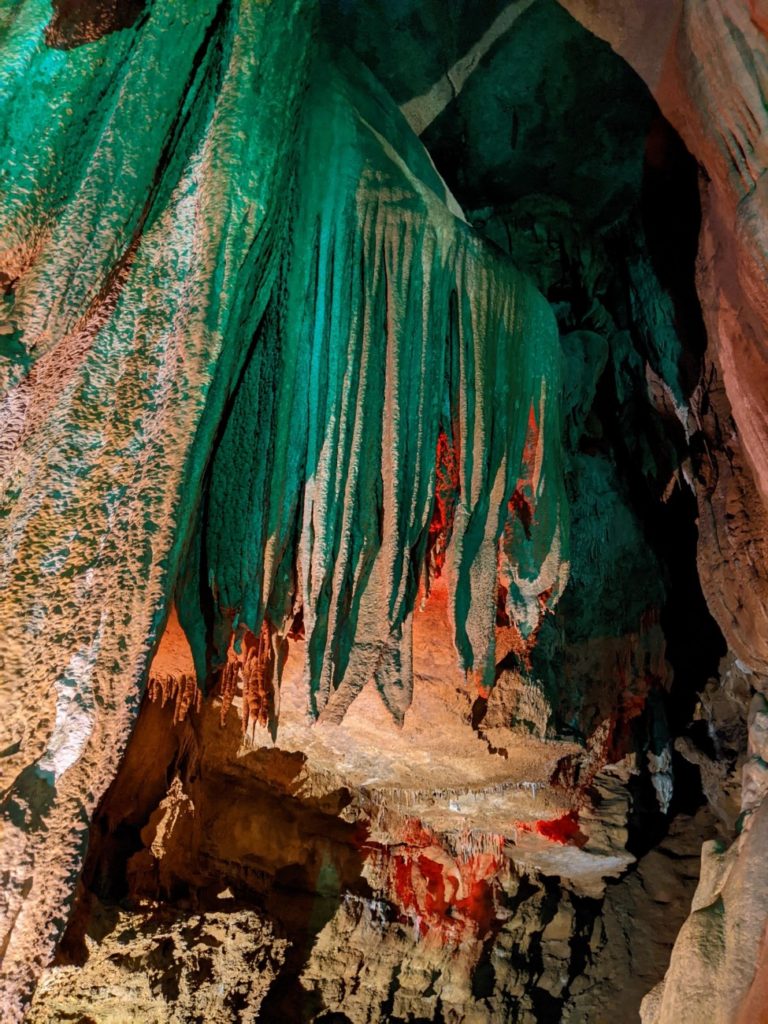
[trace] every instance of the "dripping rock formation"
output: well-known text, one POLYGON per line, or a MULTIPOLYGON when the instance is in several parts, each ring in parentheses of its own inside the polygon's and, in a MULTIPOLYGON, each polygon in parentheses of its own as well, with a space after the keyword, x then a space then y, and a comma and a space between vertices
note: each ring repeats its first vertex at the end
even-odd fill
POLYGON ((456 0, 262 0, 0 0, 0 1018, 13 1024, 184 1022, 530 1024, 757 1024, 768 1019, 768 456, 768 7, 760 0, 456 0))

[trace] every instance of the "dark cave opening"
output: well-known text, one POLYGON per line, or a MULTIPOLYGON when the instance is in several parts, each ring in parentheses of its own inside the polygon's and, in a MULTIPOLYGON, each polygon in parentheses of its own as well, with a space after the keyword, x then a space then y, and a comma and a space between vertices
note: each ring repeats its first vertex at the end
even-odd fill
MULTIPOLYGON (((533 276, 556 312, 562 336, 571 331, 625 332, 631 340, 627 354, 610 351, 576 445, 587 457, 606 458, 613 466, 618 492, 631 510, 659 576, 663 595, 659 612, 672 679, 669 693, 654 683, 642 716, 631 726, 638 757, 645 770, 630 783, 633 793, 629 847, 640 855, 659 841, 676 814, 692 814, 704 801, 700 772, 673 748, 674 738, 685 735, 709 754, 713 753, 704 723, 693 721, 699 693, 717 674, 727 645, 704 600, 697 569, 697 500, 684 474, 691 443, 674 402, 685 403, 700 380, 707 340, 694 277, 700 222, 699 179, 703 172, 631 68, 555 6, 547 10, 557 27, 548 34, 550 53, 540 51, 524 72, 537 85, 523 85, 518 57, 545 10, 542 4, 516 26, 517 39, 501 40, 482 58, 483 75, 465 87, 422 137, 438 167, 479 230, 533 276), (668 813, 662 815, 645 761, 646 749, 658 755, 667 745, 671 750, 674 787, 668 813), (646 367, 677 380, 678 397, 651 401, 646 367), (545 70, 567 82, 578 53, 591 72, 557 93, 544 81, 545 70), (562 147, 585 108, 592 110, 579 147, 562 147), (490 132, 492 119, 503 117, 512 125, 508 150, 490 132), (603 160, 585 188, 581 165, 597 157, 603 160), (604 90, 609 80, 615 104, 609 116, 605 114, 604 90), (648 307, 658 297, 666 304, 662 323, 648 307), (632 381, 629 393, 619 379, 629 371, 632 381), (526 156, 520 139, 536 144, 526 156)), ((478 722, 485 709, 480 700, 474 705, 478 722)), ((618 563, 612 569, 619 577, 626 568, 618 563)))
POLYGON ((647 246, 660 284, 669 292, 675 307, 675 326, 683 342, 680 367, 686 393, 690 394, 699 381, 707 339, 695 282, 695 267, 701 218, 699 179, 704 173, 667 120, 659 114, 651 120, 645 146, 640 209, 647 246))
MULTIPOLYGON (((688 736, 711 757, 715 754, 705 723, 693 719, 700 694, 709 680, 718 678, 720 662, 728 649, 724 638, 704 599, 697 565, 698 505, 691 486, 678 474, 676 485, 659 501, 659 480, 651 480, 638 469, 638 461, 627 443, 627 416, 606 373, 597 394, 607 422, 617 464, 621 465, 634 508, 638 510, 648 542, 664 571, 665 600, 660 614, 668 661, 674 674, 670 690, 651 695, 661 706, 669 737, 688 736)), ((695 267, 701 218, 698 184, 701 170, 669 123, 659 114, 652 122, 646 143, 640 208, 644 234, 658 280, 673 301, 675 330, 681 342, 678 360, 681 382, 688 396, 700 379, 707 339, 695 282, 695 267)), ((660 815, 653 788, 647 775, 634 780, 633 809, 630 821, 630 850, 640 856, 659 842, 667 830, 669 820, 679 813, 691 814, 705 802, 700 771, 672 748, 674 787, 668 815, 660 815)), ((647 407, 635 406, 637 430, 654 439, 666 427, 681 461, 686 457, 686 442, 679 423, 666 416, 649 423, 647 407)), ((653 715, 643 726, 653 742, 653 715)), ((642 350, 642 340, 638 331, 635 341, 642 350)))

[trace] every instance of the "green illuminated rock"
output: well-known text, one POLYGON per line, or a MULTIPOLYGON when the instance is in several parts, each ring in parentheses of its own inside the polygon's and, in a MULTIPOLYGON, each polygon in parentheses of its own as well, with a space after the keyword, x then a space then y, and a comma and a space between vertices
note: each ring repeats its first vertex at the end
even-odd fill
POLYGON ((0 58, 0 270, 7 290, 3 336, 14 338, 13 358, 0 360, 2 575, 2 788, 7 797, 2 846, 3 1011, 6 1020, 18 1018, 20 1000, 51 951, 64 922, 94 805, 112 778, 135 717, 158 628, 162 623, 216 432, 276 276, 286 224, 283 196, 290 188, 299 109, 313 20, 310 5, 296 2, 236 5, 152 3, 134 29, 119 31, 72 49, 54 49, 45 42, 50 5, 34 1, 3 7, 0 58))
POLYGON ((30 0, 2 12, 0 60, 0 270, 5 291, 2 370, 3 662, 2 782, 8 816, 2 841, 4 1004, 11 1020, 62 929, 92 810, 115 771, 141 697, 148 663, 175 588, 203 683, 222 660, 230 628, 258 631, 266 618, 277 646, 300 607, 309 647, 307 698, 312 711, 337 719, 372 676, 396 719, 410 702, 410 618, 425 566, 435 503, 435 452, 442 433, 457 465, 446 561, 459 661, 482 686, 493 684, 498 579, 503 580, 508 615, 530 636, 566 581, 567 534, 560 452, 559 345, 553 316, 542 297, 505 257, 492 254, 464 222, 422 147, 384 92, 353 64, 335 70, 314 46, 312 4, 286 0, 260 4, 150 3, 132 26, 108 31, 49 23, 49 5, 30 0), (531 514, 522 529, 517 491, 531 514), (309 61, 321 61, 305 92, 309 61))
MULTIPOLYGON (((501 556, 509 579, 509 613, 538 622, 538 595, 548 590, 553 607, 563 583, 566 532, 560 463, 559 348, 554 319, 540 296, 509 262, 493 254, 445 205, 451 198, 404 120, 371 78, 352 65, 337 75, 324 66, 306 97, 291 246, 214 457, 200 557, 217 609, 213 637, 228 638, 231 624, 258 633, 265 614, 280 633, 301 606, 309 649, 309 688, 313 709, 338 717, 373 673, 387 705, 400 718, 410 701, 410 616, 421 579, 434 503, 436 446, 440 430, 448 434, 459 461, 458 501, 448 559, 458 652, 464 666, 492 685, 498 546, 507 525, 501 556), (535 523, 525 536, 508 504, 523 471, 522 458, 531 414, 542 438, 533 465, 535 523)), ((180 600, 189 635, 196 638, 200 674, 206 671, 202 615, 193 612, 200 568, 194 568, 180 600)))

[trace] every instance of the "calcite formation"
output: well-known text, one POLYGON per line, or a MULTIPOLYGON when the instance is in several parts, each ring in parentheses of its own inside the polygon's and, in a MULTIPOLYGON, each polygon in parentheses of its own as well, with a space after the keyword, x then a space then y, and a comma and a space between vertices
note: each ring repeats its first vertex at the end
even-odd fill
POLYGON ((216 640, 267 631, 275 652, 269 684, 278 688, 281 643, 299 614, 308 652, 307 683, 312 714, 337 722, 372 676, 391 713, 400 719, 411 702, 412 614, 420 585, 429 586, 424 564, 430 535, 442 534, 452 627, 461 665, 486 689, 493 684, 497 592, 502 583, 509 615, 528 636, 557 599, 567 579, 567 523, 559 449, 559 350, 552 315, 530 284, 507 262, 497 257, 446 208, 446 192, 419 145, 371 81, 338 76, 324 59, 324 74, 315 73, 305 103, 295 188, 298 200, 285 273, 267 310, 212 460, 209 491, 183 577, 178 608, 202 679, 217 663, 216 640), (455 500, 435 485, 447 451, 455 461, 455 500), (537 517, 524 528, 514 499, 524 486, 537 517), (213 622, 205 622, 200 601, 214 603, 213 622), (214 651, 208 652, 206 629, 212 630, 214 651))
POLYGON ((1 785, 0 1005, 2 1020, 320 1020, 575 1021, 616 1012, 623 976, 645 1022, 760 1020, 767 904, 758 866, 765 843, 766 686, 765 163, 766 14, 760 4, 710 0, 638 4, 542 0, 455 5, 443 18, 424 3, 349 5, 326 0, 138 0, 127 3, 0 2, 0 595, 1 785), (675 204, 675 188, 691 207, 676 235, 654 203, 675 204), (674 935, 658 938, 665 907, 678 927, 694 900, 663 979, 674 935), (625 938, 636 918, 642 950, 625 938))
POLYGON ((232 386, 244 363, 245 339, 259 318, 277 271, 276 237, 284 209, 268 198, 289 187, 288 165, 281 155, 295 140, 298 105, 305 78, 310 15, 300 3, 224 9, 215 4, 159 5, 131 31, 110 33, 82 46, 64 47, 46 41, 49 5, 27 3, 3 9, 2 117, 5 160, 2 209, 3 339, 3 690, 11 698, 3 716, 3 883, 4 1011, 10 1020, 19 1015, 19 999, 50 954, 61 928, 86 839, 88 819, 113 774, 135 717, 151 651, 186 541, 182 521, 197 503, 208 454, 232 386), (268 84, 280 67, 285 72, 279 98, 268 84), (165 60, 171 34, 174 60, 165 60))
POLYGON ((209 1022, 236 1020, 251 1024, 259 1019, 260 1007, 285 958, 286 941, 275 935, 268 924, 253 911, 235 910, 176 916, 147 906, 137 913, 118 915, 116 919, 103 922, 115 944, 94 944, 86 975, 74 965, 54 970, 39 988, 26 1020, 31 1022, 51 1020, 53 1014, 87 1019, 96 1004, 100 1020, 123 1024, 199 1020, 209 1022))
MULTIPOLYGON (((311 12, 305 3, 237 7, 154 5, 131 32, 106 33, 86 45, 64 45, 33 2, 8 14, 3 48, 8 156, 3 210, 5 464, 5 676, 11 701, 5 720, 5 997, 11 1013, 55 942, 82 853, 84 826, 115 769, 135 714, 149 655, 173 589, 201 683, 227 658, 222 636, 258 648, 245 663, 245 720, 270 718, 288 631, 300 614, 307 648, 306 699, 313 714, 338 720, 371 676, 392 714, 401 719, 410 701, 412 615, 424 564, 435 492, 435 452, 442 431, 457 454, 457 498, 446 538, 453 629, 460 662, 481 689, 492 686, 499 559, 509 613, 530 634, 565 582, 565 524, 559 463, 558 346, 553 317, 539 295, 509 262, 494 256, 448 208, 445 188, 394 107, 310 53, 311 12), (522 485, 537 515, 520 533, 514 495, 522 485), (162 48, 177 27, 173 66, 159 72, 162 48), (23 670, 30 642, 40 651, 33 672, 23 670), (531 424, 542 441, 524 448, 531 424), (42 699, 44 711, 30 719, 29 707, 42 699), (206 622, 200 600, 215 606, 206 622), (304 94, 310 60, 318 61, 304 94)), ((189 702, 186 676, 173 683, 189 702)))

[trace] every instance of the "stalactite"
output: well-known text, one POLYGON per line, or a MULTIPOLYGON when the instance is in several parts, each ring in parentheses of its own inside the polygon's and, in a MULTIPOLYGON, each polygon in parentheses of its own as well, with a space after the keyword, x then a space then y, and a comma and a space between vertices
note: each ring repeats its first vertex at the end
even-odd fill
POLYGON ((275 654, 272 644, 273 631, 265 619, 258 637, 248 633, 243 641, 244 650, 243 669, 243 726, 246 731, 251 723, 266 726, 274 713, 274 696, 273 677, 275 654))
POLYGON ((202 700, 202 694, 198 686, 196 675, 178 675, 156 676, 150 675, 147 690, 149 698, 154 701, 159 701, 163 708, 169 700, 174 702, 173 725, 184 721, 190 708, 199 711, 202 700))
POLYGON ((225 664, 221 669, 219 679, 220 717, 221 726, 225 725, 226 719, 240 688, 242 669, 239 659, 233 658, 228 658, 225 664))
MULTIPOLYGON (((561 430, 556 396, 559 377, 559 343, 548 306, 509 261, 493 253, 446 207, 446 191, 415 137, 377 84, 356 66, 335 74, 329 62, 308 93, 292 227, 293 251, 273 293, 214 459, 208 510, 197 565, 207 564, 217 618, 212 635, 224 638, 245 628, 257 635, 268 619, 284 637, 300 604, 306 641, 308 699, 313 713, 338 722, 362 687, 373 679, 393 716, 400 721, 412 698, 411 619, 420 586, 428 593, 430 573, 446 572, 459 661, 486 688, 493 686, 498 565, 501 557, 511 613, 529 637, 544 610, 554 605, 566 579, 567 520, 560 460, 561 430), (535 510, 522 536, 511 532, 522 487, 529 507, 535 510)), ((202 614, 193 591, 201 570, 192 566, 180 605, 204 665, 202 614)))
MULTIPOLYGON (((301 614, 307 652, 306 695, 312 714, 337 722, 371 679, 394 718, 402 722, 412 691, 412 615, 425 575, 435 504, 451 493, 437 555, 445 578, 459 663, 482 688, 493 686, 499 559, 507 579, 507 606, 521 622, 538 620, 542 593, 554 604, 566 577, 567 525, 560 460, 559 343, 550 307, 524 275, 471 231, 421 145, 391 100, 364 69, 322 53, 305 91, 312 4, 289 0, 258 4, 152 4, 134 26, 69 49, 50 49, 37 0, 26 0, 8 20, 0 68, 0 144, 13 150, 0 207, 3 339, 2 415, 8 426, 0 450, 6 536, 0 568, 13 585, 2 592, 9 704, 4 782, 22 810, 12 815, 8 883, 0 899, 14 1007, 58 937, 59 916, 79 867, 87 817, 111 778, 133 722, 158 631, 174 596, 201 686, 223 668, 223 713, 240 685, 248 729, 276 714, 285 638, 301 614), (534 511, 527 535, 503 542, 509 506, 521 478, 531 406, 542 438, 528 497, 534 511), (229 644, 256 638, 243 667, 227 668, 229 644), (45 639, 45 655, 26 671, 30 628, 45 639), (29 877, 40 898, 21 900, 29 877), (28 720, 42 693, 46 711, 28 720), (436 468, 440 431, 448 441, 436 468)), ((176 701, 177 720, 194 701, 187 672, 153 677, 152 694, 176 701)))
POLYGON ((275 677, 277 666, 277 653, 275 643, 275 629, 264 619, 258 635, 254 636, 249 630, 243 630, 237 645, 233 636, 228 652, 227 659, 220 671, 217 691, 220 702, 220 721, 224 725, 229 711, 238 696, 243 733, 251 732, 258 726, 265 727, 273 723, 277 713, 275 677))
POLYGON ((444 568, 447 548, 451 537, 459 494, 459 460, 457 451, 445 430, 441 428, 438 435, 435 463, 435 500, 427 547, 425 584, 428 593, 430 580, 440 576, 444 568))

